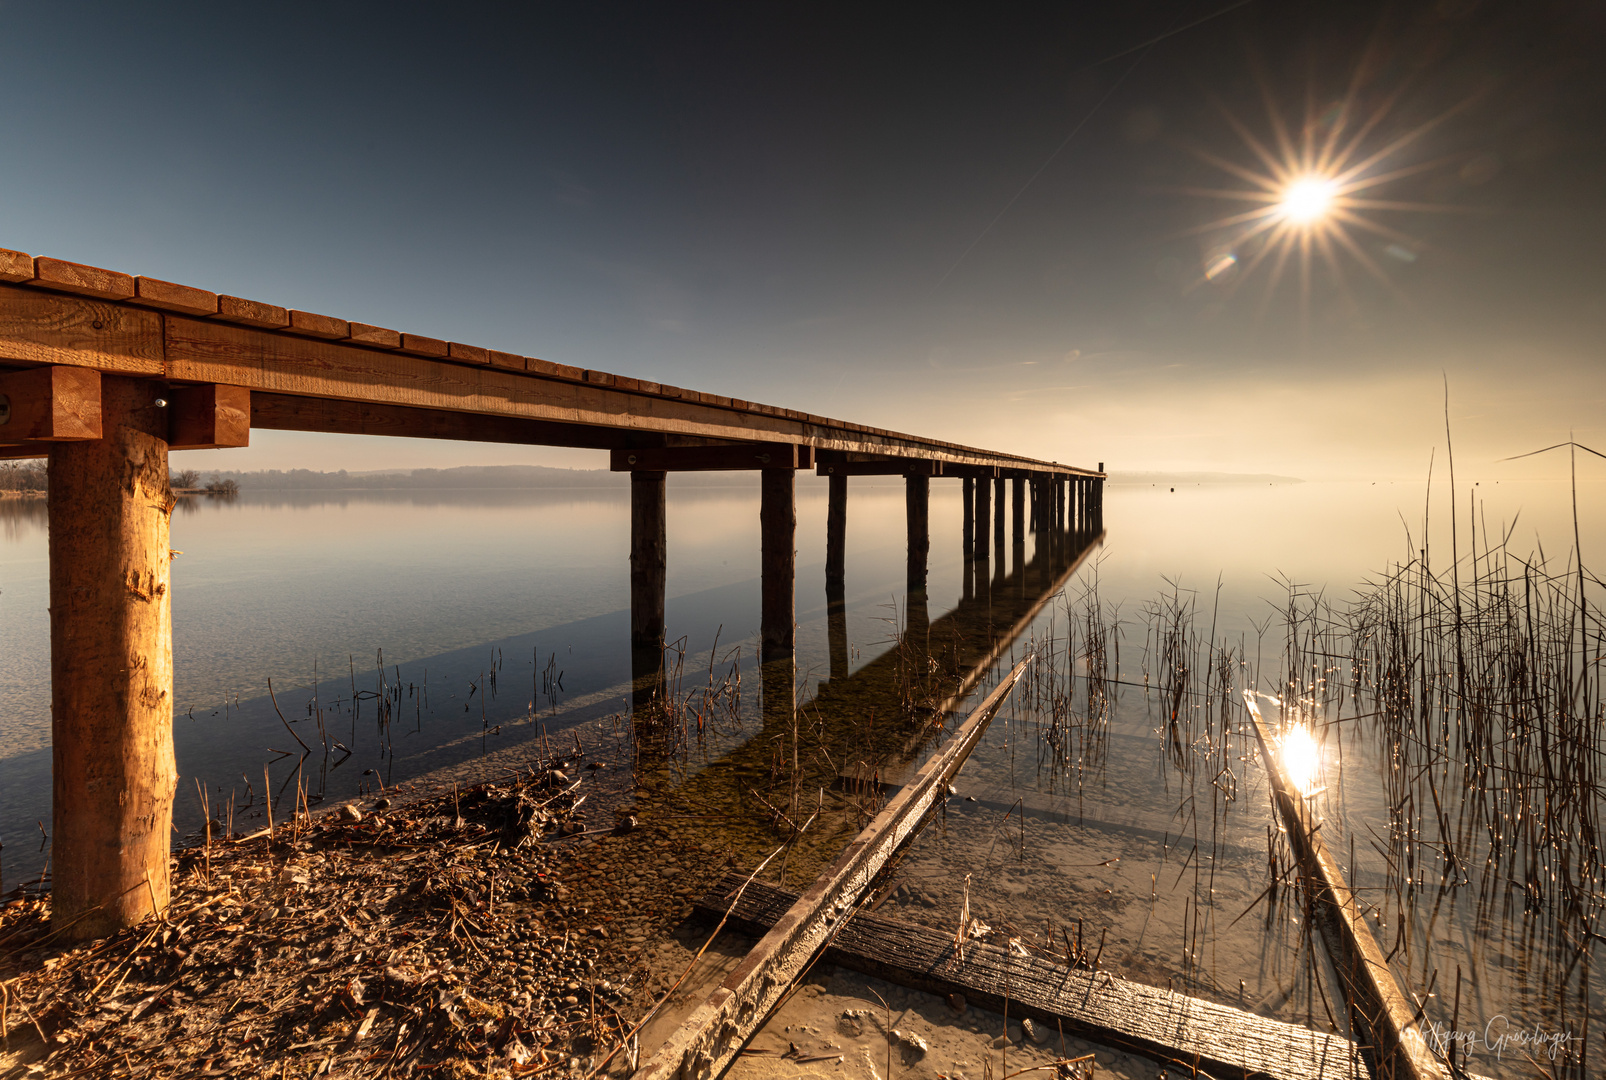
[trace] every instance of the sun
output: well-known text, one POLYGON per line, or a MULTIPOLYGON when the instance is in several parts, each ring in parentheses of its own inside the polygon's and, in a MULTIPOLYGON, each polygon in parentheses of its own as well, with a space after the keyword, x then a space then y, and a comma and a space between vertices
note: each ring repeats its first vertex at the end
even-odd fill
POLYGON ((1316 268, 1319 263, 1353 309, 1355 303, 1344 264, 1356 265, 1401 301, 1410 304, 1385 269, 1389 259, 1412 264, 1426 245, 1388 220, 1409 213, 1479 213, 1476 208, 1379 197, 1390 184, 1451 164, 1453 157, 1423 160, 1414 152, 1425 136, 1473 103, 1471 97, 1404 130, 1389 130, 1402 91, 1385 94, 1369 112, 1362 109, 1362 84, 1376 64, 1361 63, 1346 94, 1327 106, 1309 101, 1302 122, 1289 123, 1267 83, 1261 81, 1269 138, 1263 137, 1218 101, 1216 106, 1247 152, 1242 157, 1196 144, 1188 147, 1195 157, 1230 176, 1242 186, 1164 188, 1168 193, 1248 205, 1178 234, 1204 237, 1200 274, 1188 289, 1208 287, 1234 293, 1264 265, 1269 271, 1258 310, 1262 318, 1286 277, 1297 277, 1301 321, 1308 321, 1316 268))
POLYGON ((1284 187, 1278 208, 1286 220, 1302 225, 1309 225, 1327 216, 1333 207, 1338 185, 1334 180, 1323 177, 1308 176, 1300 178, 1284 187))

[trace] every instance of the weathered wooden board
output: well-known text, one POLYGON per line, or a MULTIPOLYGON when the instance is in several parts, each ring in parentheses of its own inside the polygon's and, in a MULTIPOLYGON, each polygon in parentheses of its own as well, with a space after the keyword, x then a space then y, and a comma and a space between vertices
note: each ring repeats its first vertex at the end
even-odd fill
MULTIPOLYGON (((1072 969, 1036 955, 1020 956, 996 945, 968 942, 962 958, 956 953, 953 934, 862 911, 852 916, 827 947, 823 959, 849 969, 939 996, 959 992, 972 1004, 1016 1018, 1029 1017, 1050 1029, 1143 1054, 1167 1066, 1202 1071, 1216 1077, 1254 1077, 1269 1080, 1345 1080, 1366 1074, 1356 1046, 1341 1036, 1320 1033, 1219 1004, 1094 972, 1072 969)), ((731 915, 731 924, 753 932, 764 932, 796 901, 796 894, 754 882, 746 888, 731 915)), ((716 919, 726 912, 744 878, 729 874, 696 908, 716 919)))
POLYGON ((1278 750, 1279 742, 1262 716, 1252 691, 1242 693, 1255 728, 1265 765, 1303 877, 1317 902, 1317 922, 1352 1012, 1369 1033, 1377 1049, 1377 1072, 1394 1080, 1447 1080, 1450 1071, 1426 1044, 1419 1015, 1398 988, 1384 954, 1370 930, 1335 861, 1328 852, 1310 807, 1286 776, 1278 750))
POLYGON ((913 781, 887 804, 812 886, 781 914, 746 958, 636 1074, 642 1080, 707 1080, 722 1073, 748 1038, 829 937, 834 923, 850 911, 884 864, 918 826, 981 737, 991 719, 1028 664, 1022 660, 953 735, 949 744, 927 761, 913 781))
POLYGON ((160 327, 162 317, 155 312, 103 300, 56 294, 13 286, 0 286, 0 362, 13 361, 30 364, 62 364, 95 368, 108 373, 157 376, 165 374, 160 327))

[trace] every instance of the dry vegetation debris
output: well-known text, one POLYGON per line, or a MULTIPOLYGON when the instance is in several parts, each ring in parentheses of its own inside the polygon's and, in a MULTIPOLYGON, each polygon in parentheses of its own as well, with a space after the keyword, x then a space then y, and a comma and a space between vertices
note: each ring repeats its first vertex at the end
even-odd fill
POLYGON ((627 1026, 621 1015, 647 979, 642 946, 679 912, 670 904, 593 916, 561 879, 576 878, 584 893, 606 895, 619 879, 593 868, 607 841, 620 850, 608 863, 640 863, 642 856, 625 850, 665 843, 624 816, 614 828, 587 828, 578 811, 582 797, 558 761, 515 782, 490 784, 399 807, 382 799, 366 812, 350 805, 313 821, 301 816, 272 833, 180 851, 175 860, 173 900, 163 917, 78 947, 50 927, 48 898, 18 899, 0 910, 0 1076, 516 1076, 581 1072, 595 1049, 612 1049, 627 1026), (609 942, 615 915, 637 915, 629 941, 609 942))

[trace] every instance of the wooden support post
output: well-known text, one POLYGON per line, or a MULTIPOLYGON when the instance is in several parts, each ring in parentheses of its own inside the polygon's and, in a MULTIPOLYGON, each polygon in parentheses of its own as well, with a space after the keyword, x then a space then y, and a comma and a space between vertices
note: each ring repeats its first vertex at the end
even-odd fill
POLYGON ((632 696, 633 710, 640 712, 662 703, 664 692, 663 645, 665 630, 665 602, 667 555, 666 522, 666 473, 658 469, 631 472, 631 642, 633 687, 632 696))
POLYGON ((49 456, 49 523, 53 770, 52 920, 72 939, 92 939, 132 925, 168 904, 172 805, 177 780, 172 738, 173 706, 169 525, 173 501, 168 479, 167 410, 155 404, 162 387, 149 381, 109 376, 100 380, 101 439, 54 444, 49 456))
POLYGON ((1016 476, 1012 481, 1012 561, 1017 580, 1018 595, 1024 599, 1026 586, 1025 565, 1025 480, 1016 476))
POLYGON ((962 481, 963 520, 962 533, 963 555, 966 563, 974 557, 975 527, 974 505, 975 495, 975 480, 967 476, 962 481))
POLYGON ((840 584, 845 580, 845 542, 847 495, 847 476, 832 473, 828 479, 828 505, 826 547, 826 570, 827 588, 829 593, 833 582, 840 584))
POLYGON ((926 593, 930 543, 929 520, 929 478, 923 475, 910 475, 906 479, 907 569, 906 586, 909 593, 926 593))
POLYGON ((974 544, 975 558, 986 561, 990 556, 991 512, 991 486, 986 479, 977 479, 975 486, 974 544))
POLYGON ((845 545, 847 482, 846 474, 829 473, 826 557, 826 582, 828 626, 829 676, 832 680, 846 678, 849 670, 845 609, 845 545))
POLYGON ((1026 481, 1020 477, 1016 477, 1011 481, 1012 495, 1012 545, 1023 545, 1025 538, 1025 520, 1026 516, 1025 495, 1025 487, 1026 481))
POLYGON ((929 532, 929 479, 926 475, 911 475, 906 477, 907 564, 906 575, 907 632, 911 643, 924 652, 929 624, 927 585, 930 541, 929 532))
POLYGON ((766 723, 789 722, 793 703, 795 668, 795 472, 790 468, 761 469, 761 666, 763 670, 763 712, 766 723))
POLYGON ((1006 512, 1007 502, 1005 478, 999 477, 994 482, 994 500, 995 507, 993 541, 993 549, 999 560, 1000 567, 1004 567, 1004 554, 1006 543, 1006 512))

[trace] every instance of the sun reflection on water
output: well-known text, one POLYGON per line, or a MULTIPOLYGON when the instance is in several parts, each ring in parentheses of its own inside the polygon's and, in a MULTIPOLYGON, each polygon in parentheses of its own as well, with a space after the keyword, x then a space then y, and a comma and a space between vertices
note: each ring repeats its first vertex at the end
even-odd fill
POLYGON ((1281 738, 1280 755, 1285 772, 1290 782, 1303 796, 1308 797, 1320 790, 1319 782, 1322 762, 1321 749, 1307 726, 1296 724, 1288 729, 1281 738))

